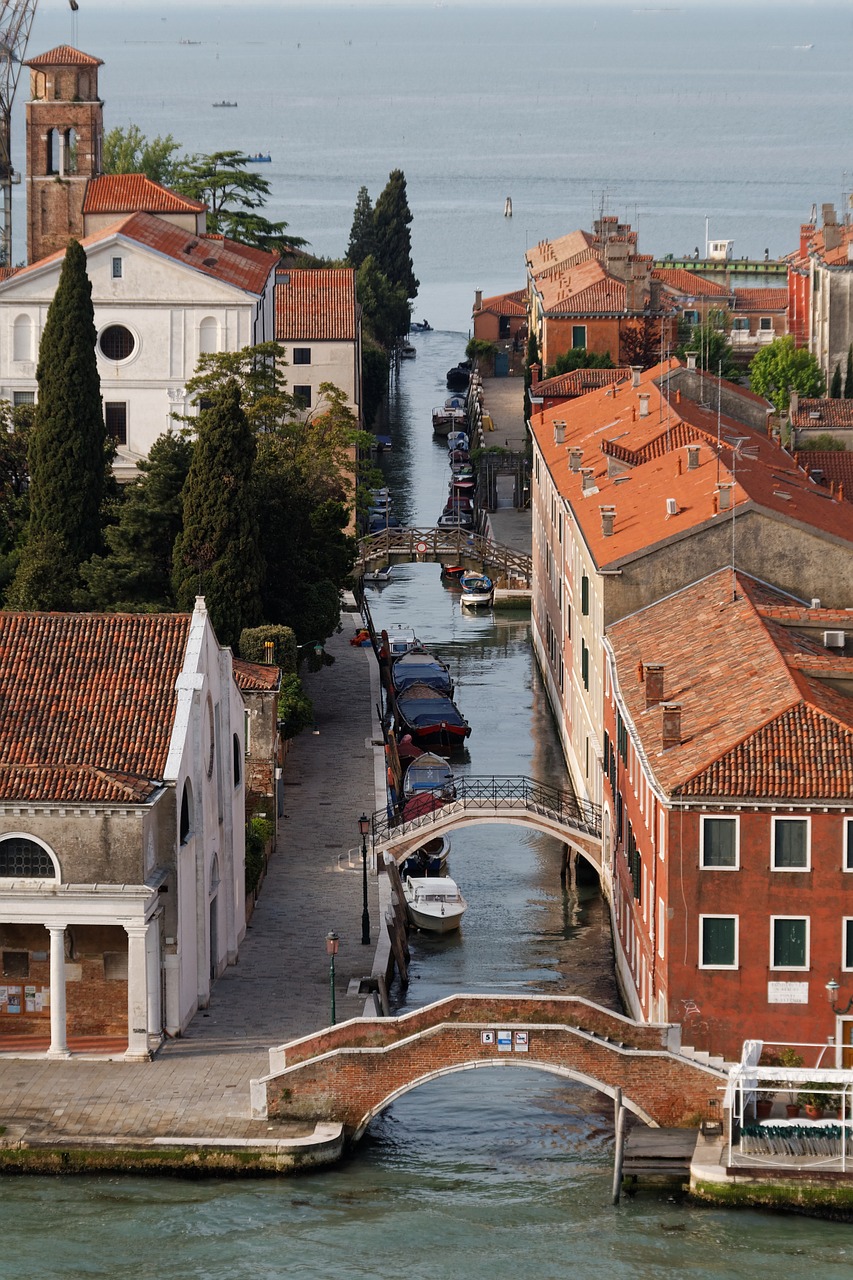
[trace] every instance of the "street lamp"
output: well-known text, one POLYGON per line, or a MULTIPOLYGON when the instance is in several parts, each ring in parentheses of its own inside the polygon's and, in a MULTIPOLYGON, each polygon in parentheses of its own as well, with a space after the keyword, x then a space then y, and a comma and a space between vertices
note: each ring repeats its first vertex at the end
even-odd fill
POLYGON ((335 1025, 336 1021, 335 986, 335 957, 339 948, 339 937, 335 931, 330 931, 326 936, 326 949, 330 959, 330 1004, 331 1020, 330 1025, 335 1025))
POLYGON ((361 845, 363 880, 362 945, 370 945, 370 922, 368 906, 367 852, 366 838, 370 828, 370 818, 363 812, 358 821, 358 825, 361 836, 361 845))
POLYGON ((827 999, 832 1009, 837 1015, 842 1016, 846 1015, 853 1007, 853 998, 852 996, 844 1008, 839 1008, 835 1003, 835 999, 837 994, 840 989, 839 983, 831 978, 826 985, 827 999))

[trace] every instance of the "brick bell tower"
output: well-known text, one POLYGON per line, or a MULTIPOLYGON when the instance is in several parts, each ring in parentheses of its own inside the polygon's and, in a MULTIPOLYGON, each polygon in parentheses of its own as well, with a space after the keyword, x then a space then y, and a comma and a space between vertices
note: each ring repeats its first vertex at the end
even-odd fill
POLYGON ((30 69, 30 99, 26 107, 27 256, 29 264, 66 247, 68 239, 83 235, 83 206, 88 180, 101 172, 103 129, 103 106, 98 93, 98 68, 103 62, 70 46, 60 46, 25 63, 30 69))

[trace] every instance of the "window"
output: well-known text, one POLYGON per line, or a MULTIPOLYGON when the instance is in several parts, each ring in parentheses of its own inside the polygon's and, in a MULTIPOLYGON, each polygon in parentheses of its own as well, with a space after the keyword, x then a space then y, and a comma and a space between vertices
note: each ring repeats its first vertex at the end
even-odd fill
POLYGON ((699 311, 695 310, 685 310, 683 313, 683 318, 686 323, 692 326, 699 325, 699 311))
POLYGON ((773 818, 773 870, 794 870, 801 871, 809 869, 809 820, 804 818, 773 818))
POLYGON ((21 315, 16 318, 13 325, 13 360, 19 362, 27 362, 33 360, 33 338, 34 328, 31 316, 21 315))
POLYGON ((771 969, 809 969, 809 919, 805 917, 771 917, 771 969))
POLYGON ((233 736, 233 783, 235 788, 240 785, 242 775, 241 748, 240 741, 236 732, 233 736))
POLYGON ((301 403, 303 408, 310 408, 312 403, 312 389, 310 385, 294 385, 293 390, 294 398, 301 403))
POLYGON ((0 877, 9 878, 56 879, 56 867, 50 855, 42 846, 27 838, 15 836, 0 840, 0 877))
POLYGON ((581 660, 582 678, 585 690, 589 690, 589 651, 586 644, 582 639, 581 660))
POLYGON ((215 318, 207 317, 199 324, 199 353, 216 353, 219 348, 219 325, 215 318))
POLYGON ((34 404, 35 400, 35 393, 31 391, 15 391, 13 394, 13 406, 18 406, 24 404, 34 404))
POLYGON ((193 819, 193 805, 192 792, 188 779, 184 784, 182 795, 180 818, 179 835, 180 845, 185 844, 192 833, 193 819))
POLYGON ((118 362, 129 358, 133 353, 136 347, 136 341, 129 329, 122 325, 109 325, 102 331, 99 341, 100 350, 104 357, 111 361, 118 362))
POLYGON ((293 365, 311 365, 311 348, 302 347, 293 349, 293 365))
POLYGON ((104 416, 107 433, 117 445, 127 445, 127 404, 123 402, 104 402, 104 416))
POLYGON ((842 923, 843 927, 842 949, 843 955, 842 966, 844 970, 849 970, 853 969, 853 918, 845 918, 842 923))
POLYGON ((762 331, 771 331, 773 328, 773 321, 772 317, 760 317, 759 324, 759 329, 762 331))
POLYGON ((749 331, 749 321, 748 317, 743 316, 741 317, 735 317, 732 323, 734 331, 735 330, 740 332, 749 331))
POLYGON ((584 574, 581 580, 581 611, 583 616, 589 616, 589 578, 584 574))
POLYGON ((507 316, 499 316, 499 338, 503 340, 509 339, 511 336, 511 319, 507 316))
POLYGON ((738 835, 738 820, 734 817, 703 817, 701 824, 701 847, 700 864, 703 869, 738 869, 739 864, 738 835))
POLYGON ((845 871, 853 872, 853 819, 847 818, 844 825, 844 856, 843 867, 845 871))
POLYGON ((658 904, 658 924, 657 931, 658 955, 662 960, 665 956, 665 939, 666 917, 666 908, 664 900, 660 898, 658 904))
POLYGON ((25 951, 2 951, 2 977, 7 978, 29 978, 29 953, 25 951))
POLYGON ((707 915, 700 917, 700 956, 699 963, 701 968, 736 969, 738 965, 738 916, 707 915))
POLYGON ((587 327, 584 325, 572 325, 572 348, 586 348, 587 338, 587 327))
POLYGON ((123 271, 122 257, 112 257, 112 279, 122 279, 123 271))

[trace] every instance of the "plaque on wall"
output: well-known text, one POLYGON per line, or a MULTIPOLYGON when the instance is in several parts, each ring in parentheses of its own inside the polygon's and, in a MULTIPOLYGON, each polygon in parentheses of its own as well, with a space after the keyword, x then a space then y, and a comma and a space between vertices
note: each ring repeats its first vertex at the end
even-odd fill
POLYGON ((768 986, 768 1004, 807 1004, 809 999, 808 992, 808 982, 789 982, 769 981, 768 986))

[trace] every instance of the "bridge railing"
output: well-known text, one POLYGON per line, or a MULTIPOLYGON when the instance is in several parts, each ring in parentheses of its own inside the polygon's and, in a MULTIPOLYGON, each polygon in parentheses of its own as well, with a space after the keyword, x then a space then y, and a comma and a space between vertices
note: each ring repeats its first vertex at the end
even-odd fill
POLYGON ((407 821, 384 810, 375 811, 372 820, 372 839, 374 845, 387 842, 402 825, 408 829, 427 827, 443 820, 449 814, 479 809, 494 809, 500 811, 515 809, 538 813, 572 829, 600 839, 601 829, 601 807, 581 800, 572 792, 553 787, 526 776, 507 776, 473 777, 464 776, 455 779, 455 796, 446 798, 440 789, 433 793, 442 802, 440 806, 407 821))
POLYGON ((530 583, 532 576, 532 561, 530 556, 492 541, 478 534, 459 529, 445 530, 434 527, 420 528, 389 528, 359 539, 355 573, 363 573, 369 564, 379 561, 389 562, 395 555, 414 559, 442 559, 451 561, 474 560, 509 581, 515 578, 530 583))

